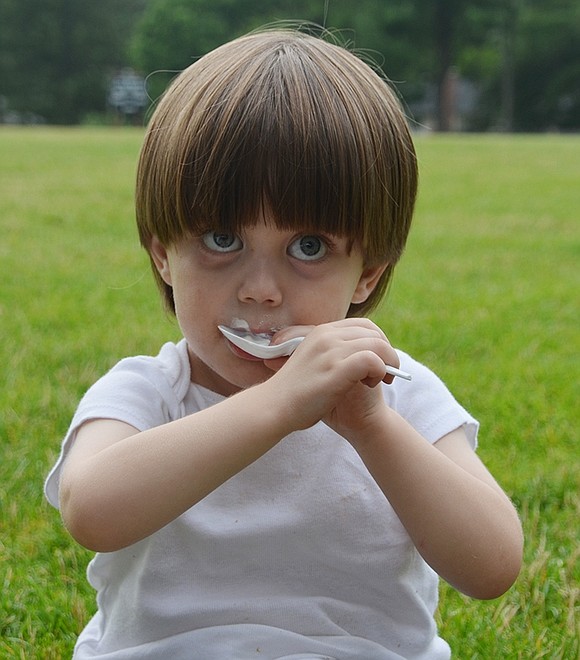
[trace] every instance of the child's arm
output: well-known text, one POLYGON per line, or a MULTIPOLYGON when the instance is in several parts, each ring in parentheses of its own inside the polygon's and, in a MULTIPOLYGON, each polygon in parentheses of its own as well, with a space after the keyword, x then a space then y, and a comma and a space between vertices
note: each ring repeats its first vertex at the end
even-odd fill
MULTIPOLYGON (((523 539, 520 521, 512 504, 469 445, 463 430, 459 429, 442 438, 432 446, 401 416, 384 404, 379 388, 371 389, 358 382, 349 389, 347 395, 337 399, 337 403, 322 419, 352 444, 395 510, 422 556, 441 576, 459 590, 474 597, 491 598, 501 595, 512 585, 521 568, 523 539)), ((316 399, 315 391, 307 389, 317 379, 304 377, 306 366, 316 366, 315 346, 322 347, 338 332, 341 340, 360 341, 351 339, 349 323, 360 322, 348 319, 344 322, 319 327, 315 332, 323 335, 318 343, 305 344, 301 356, 305 361, 302 366, 297 360, 285 366, 303 370, 301 390, 292 395, 291 385, 286 388, 287 395, 297 402, 296 410, 307 409, 316 399)), ((385 346, 373 345, 373 351, 385 361, 397 366, 385 340, 385 346)), ((345 354, 335 353, 334 360, 362 360, 362 356, 354 352, 345 354)), ((373 378, 367 377, 363 382, 373 386, 373 378)), ((331 366, 327 363, 318 367, 322 372, 331 366)))
POLYGON ((499 597, 513 584, 521 568, 523 540, 521 525, 514 507, 469 445, 463 431, 459 428, 432 445, 425 441, 404 419, 385 407, 383 420, 377 422, 376 433, 350 440, 397 513, 420 553, 433 569, 453 586, 469 596, 485 599, 499 597))
POLYGON ((105 552, 121 549, 148 536, 176 518, 218 486, 258 458, 292 430, 283 424, 283 403, 274 388, 267 388, 271 393, 261 392, 266 388, 259 386, 244 391, 211 407, 176 421, 142 432, 120 421, 101 419, 90 421, 80 427, 64 464, 60 485, 60 507, 63 519, 72 536, 81 544, 93 550, 105 552))

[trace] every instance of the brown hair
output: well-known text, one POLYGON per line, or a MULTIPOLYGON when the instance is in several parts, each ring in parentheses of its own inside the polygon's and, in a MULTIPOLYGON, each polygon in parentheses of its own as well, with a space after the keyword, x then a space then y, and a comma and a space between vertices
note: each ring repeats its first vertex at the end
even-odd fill
MULTIPOLYGON (((303 33, 276 30, 251 34, 217 48, 184 70, 166 91, 151 119, 139 160, 136 194, 137 223, 142 244, 149 249, 153 235, 167 248, 186 234, 198 234, 213 228, 235 232, 245 223, 253 224, 262 204, 269 207, 277 227, 326 232, 349 237, 361 246, 366 265, 389 264, 374 292, 366 302, 350 306, 349 316, 366 314, 376 306, 386 290, 393 268, 403 252, 411 222, 417 187, 417 166, 414 148, 403 112, 393 91, 382 77, 352 53, 342 47, 303 33)), ((172 290, 152 268, 170 310, 174 310, 172 290)))

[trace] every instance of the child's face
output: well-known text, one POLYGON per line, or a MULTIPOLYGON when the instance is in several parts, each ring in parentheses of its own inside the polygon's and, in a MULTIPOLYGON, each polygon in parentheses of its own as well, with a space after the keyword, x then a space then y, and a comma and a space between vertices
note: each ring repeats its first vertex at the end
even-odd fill
POLYGON ((270 333, 293 325, 316 325, 344 318, 351 303, 363 302, 373 289, 384 267, 364 268, 362 252, 355 245, 349 250, 349 239, 332 236, 307 234, 289 230, 281 230, 262 221, 256 225, 244 228, 240 236, 222 233, 217 229, 201 236, 187 237, 167 249, 154 239, 151 248, 153 258, 164 281, 172 286, 178 323, 188 343, 192 373, 192 381, 226 396, 267 379, 273 372, 259 360, 241 352, 228 342, 218 330, 218 324, 230 326, 244 320, 253 332, 270 333))

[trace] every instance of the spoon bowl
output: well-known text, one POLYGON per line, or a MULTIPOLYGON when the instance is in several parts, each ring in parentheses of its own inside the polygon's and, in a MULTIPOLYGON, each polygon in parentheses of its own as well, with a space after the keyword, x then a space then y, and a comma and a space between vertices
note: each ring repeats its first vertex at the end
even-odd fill
POLYGON ((275 345, 269 343, 270 339, 268 335, 257 334, 257 335, 246 330, 231 328, 221 325, 217 325, 220 332, 233 344, 253 356, 263 359, 270 359, 287 356, 291 355, 300 343, 303 341, 304 337, 297 337, 275 345))

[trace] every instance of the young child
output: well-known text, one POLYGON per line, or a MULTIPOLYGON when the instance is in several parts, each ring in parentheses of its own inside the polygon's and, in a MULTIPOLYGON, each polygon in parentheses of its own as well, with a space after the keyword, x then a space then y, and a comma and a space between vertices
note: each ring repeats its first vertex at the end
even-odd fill
POLYGON ((382 330, 364 316, 378 304, 405 245, 417 191, 416 157, 403 114, 392 91, 377 73, 345 49, 305 34, 274 30, 240 38, 199 59, 176 79, 161 101, 150 123, 140 158, 136 199, 139 231, 167 305, 176 314, 184 339, 163 345, 158 356, 125 358, 87 392, 80 404, 45 488, 48 500, 59 509, 74 539, 97 552, 87 574, 97 593, 98 610, 77 641, 76 658, 321 659, 449 658, 450 650, 434 625, 439 575, 462 592, 477 598, 494 598, 509 589, 520 569, 522 542, 520 523, 511 503, 475 454, 477 424, 431 371, 391 346, 382 330), (300 335, 306 337, 291 356, 262 361, 232 345, 217 328, 222 324, 262 333, 275 344, 300 335), (386 364, 412 373, 412 382, 386 374, 386 364))

